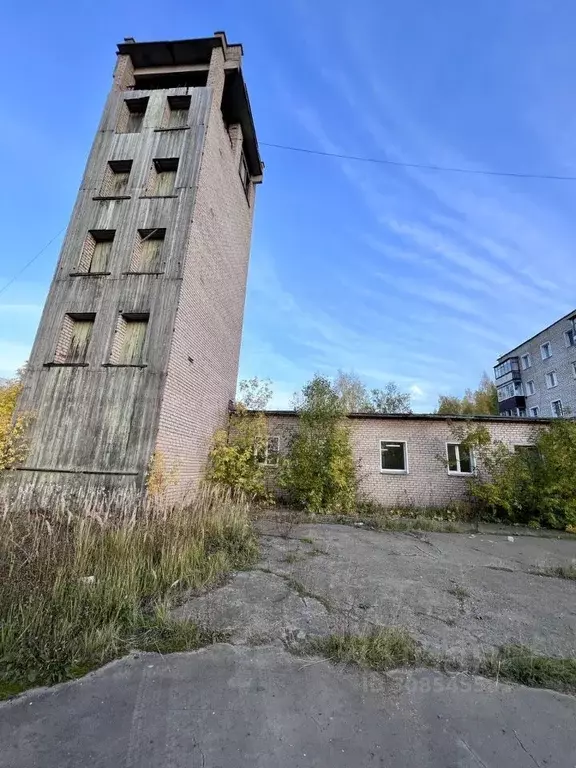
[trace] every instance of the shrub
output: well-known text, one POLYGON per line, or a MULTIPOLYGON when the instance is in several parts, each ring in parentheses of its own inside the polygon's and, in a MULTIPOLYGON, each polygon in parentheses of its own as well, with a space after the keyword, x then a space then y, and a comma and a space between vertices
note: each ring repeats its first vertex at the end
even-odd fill
POLYGON ((30 420, 30 416, 25 414, 14 417, 17 401, 22 390, 22 382, 20 373, 17 378, 4 382, 0 386, 0 471, 8 469, 25 459, 27 448, 25 436, 30 420))
POLYGON ((251 564, 257 553, 256 539, 248 520, 248 505, 240 498, 206 486, 192 503, 164 508, 149 497, 142 502, 129 493, 106 495, 88 491, 75 497, 49 492, 33 506, 0 500, 0 693, 34 685, 52 684, 79 675, 134 648, 166 651, 197 647, 212 636, 188 622, 177 622, 169 616, 168 606, 186 590, 198 588, 219 579, 224 572, 251 564))
POLYGON ((564 419, 554 421, 546 428, 535 434, 534 447, 514 452, 499 441, 492 442, 485 427, 473 429, 459 435, 460 439, 476 451, 482 472, 469 481, 469 489, 473 498, 485 512, 490 511, 499 519, 509 522, 531 525, 543 525, 560 529, 569 529, 576 524, 576 422, 564 419))
POLYGON ((298 429, 291 441, 287 455, 282 464, 279 485, 286 491, 290 504, 313 512, 348 512, 354 509, 357 493, 357 470, 352 451, 349 428, 346 422, 344 408, 337 392, 329 380, 317 375, 304 387, 296 408, 299 418, 298 429))

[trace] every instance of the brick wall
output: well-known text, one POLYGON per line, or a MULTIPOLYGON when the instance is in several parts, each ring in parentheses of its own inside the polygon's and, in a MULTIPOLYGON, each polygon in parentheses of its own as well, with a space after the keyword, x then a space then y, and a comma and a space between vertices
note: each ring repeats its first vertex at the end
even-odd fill
POLYGON ((185 259, 183 278, 161 411, 156 449, 166 456, 169 464, 178 469, 179 487, 173 491, 179 493, 195 486, 203 471, 212 437, 216 429, 226 425, 229 402, 235 395, 242 327, 254 201, 253 185, 247 200, 238 171, 239 155, 223 122, 220 106, 224 81, 224 53, 217 47, 213 52, 207 86, 212 89, 212 100, 206 132, 192 223, 185 259))
MULTIPOLYGON (((367 497, 387 507, 413 505, 424 507, 443 505, 453 501, 466 499, 467 476, 449 474, 445 462, 447 442, 456 442, 449 420, 390 417, 382 419, 376 418, 349 419, 354 456, 358 463, 361 492, 367 497), (395 441, 406 441, 408 472, 404 474, 391 474, 380 472, 380 440, 395 441)), ((499 440, 510 446, 533 443, 536 431, 546 422, 531 422, 521 419, 511 420, 481 420, 489 431, 493 440, 499 440)), ((269 415, 268 420, 268 431, 270 436, 280 436, 280 454, 286 452, 290 439, 297 427, 297 417, 290 415, 269 415)), ((274 477, 274 469, 269 472, 274 477)))

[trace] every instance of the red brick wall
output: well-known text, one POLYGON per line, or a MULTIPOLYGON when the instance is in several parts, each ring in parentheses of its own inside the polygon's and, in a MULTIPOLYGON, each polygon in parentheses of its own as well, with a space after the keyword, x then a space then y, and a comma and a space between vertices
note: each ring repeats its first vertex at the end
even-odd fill
POLYGON ((178 493, 194 487, 203 472, 211 440, 215 430, 226 425, 228 404, 235 394, 241 338, 253 213, 253 188, 249 205, 239 176, 237 155, 234 151, 220 111, 221 96, 224 82, 224 61, 222 49, 214 49, 207 86, 213 88, 213 98, 206 133, 193 218, 188 245, 167 377, 161 409, 156 449, 164 454, 169 465, 177 468, 179 477, 178 493))

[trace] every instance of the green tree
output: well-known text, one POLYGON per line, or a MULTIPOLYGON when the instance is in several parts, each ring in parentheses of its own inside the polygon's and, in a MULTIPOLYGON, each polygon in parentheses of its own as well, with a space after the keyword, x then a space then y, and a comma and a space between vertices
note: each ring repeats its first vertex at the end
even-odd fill
POLYGON ((499 411, 496 385, 491 380, 486 373, 484 373, 476 390, 467 389, 463 397, 439 395, 437 413, 447 415, 498 415, 499 411))
POLYGON ((409 393, 402 392, 397 384, 391 380, 382 388, 374 388, 369 390, 359 376, 353 372, 346 372, 339 369, 334 381, 334 388, 340 399, 343 408, 346 413, 355 412, 380 413, 411 413, 411 397, 409 393))
POLYGON ((255 500, 269 500, 269 495, 266 485, 265 469, 258 458, 265 449, 268 437, 266 417, 263 413, 272 396, 271 381, 255 378, 240 381, 238 388, 239 398, 236 402, 234 412, 230 415, 229 428, 216 431, 213 439, 205 478, 210 482, 242 491, 255 500))
POLYGON ((287 455, 281 465, 280 485, 286 492, 292 505, 315 512, 352 512, 356 499, 357 485, 356 468, 350 440, 350 431, 342 398, 335 385, 327 378, 316 374, 295 399, 296 409, 299 417, 298 428, 291 441, 287 455))

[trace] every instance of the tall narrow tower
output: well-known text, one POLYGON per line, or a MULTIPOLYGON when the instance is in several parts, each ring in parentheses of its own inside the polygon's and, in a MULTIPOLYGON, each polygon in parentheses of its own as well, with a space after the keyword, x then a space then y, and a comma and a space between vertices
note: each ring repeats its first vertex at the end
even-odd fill
POLYGON ((135 486, 142 490, 151 456, 157 451, 177 473, 180 492, 192 486, 200 477, 214 430, 225 424, 229 402, 235 395, 256 184, 262 181, 262 167, 247 93, 241 71, 242 45, 229 45, 223 32, 211 38, 140 44, 129 38, 119 45, 113 83, 91 151, 31 355, 19 409, 34 413, 28 457, 18 472, 19 483, 91 484, 115 488, 135 486))

